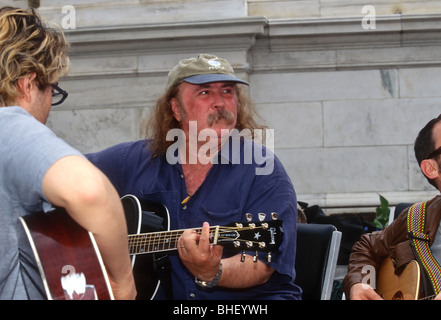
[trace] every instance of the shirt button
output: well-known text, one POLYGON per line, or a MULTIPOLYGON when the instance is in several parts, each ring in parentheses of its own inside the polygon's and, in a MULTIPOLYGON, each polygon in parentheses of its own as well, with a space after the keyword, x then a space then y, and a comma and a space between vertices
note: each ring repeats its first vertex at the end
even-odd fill
POLYGON ((184 175, 182 174, 180 175, 181 179, 184 179, 184 175))
POLYGON ((196 297, 195 293, 190 293, 189 296, 192 300, 193 299, 196 297))
POLYGON ((186 210, 187 209, 187 205, 184 204, 182 207, 183 210, 186 210))

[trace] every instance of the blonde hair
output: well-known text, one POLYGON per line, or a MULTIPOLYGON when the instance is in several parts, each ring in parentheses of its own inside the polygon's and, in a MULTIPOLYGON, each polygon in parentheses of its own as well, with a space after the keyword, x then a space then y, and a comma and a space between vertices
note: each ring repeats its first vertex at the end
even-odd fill
POLYGON ((9 7, 4 7, 0 9, 0 106, 9 106, 14 104, 18 94, 16 84, 19 79, 31 74, 35 73, 38 86, 42 90, 49 85, 58 81, 59 77, 67 73, 69 66, 68 50, 69 46, 61 29, 55 25, 50 26, 41 19, 33 9, 21 9, 9 7))
MULTIPOLYGON (((166 137, 169 130, 177 128, 180 128, 180 123, 175 119, 171 105, 171 101, 174 97, 179 99, 180 89, 180 84, 177 84, 165 92, 158 100, 148 119, 146 127, 146 137, 152 140, 149 147, 153 158, 166 153, 168 147, 172 145, 175 141, 167 141, 166 137)), ((235 89, 238 96, 238 106, 236 128, 240 131, 244 129, 248 129, 254 138, 254 129, 264 129, 268 127, 260 123, 262 119, 255 109, 246 93, 241 87, 241 85, 235 84, 235 89)))

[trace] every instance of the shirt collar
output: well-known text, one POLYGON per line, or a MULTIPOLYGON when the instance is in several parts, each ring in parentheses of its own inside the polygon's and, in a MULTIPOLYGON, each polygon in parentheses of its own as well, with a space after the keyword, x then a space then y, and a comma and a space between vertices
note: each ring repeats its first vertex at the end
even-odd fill
POLYGON ((249 145, 250 141, 248 138, 240 134, 238 130, 233 130, 228 139, 226 143, 225 142, 220 151, 216 157, 214 157, 213 162, 215 164, 225 164, 229 163, 233 166, 237 164, 241 163, 242 155, 244 151, 243 148, 249 145))

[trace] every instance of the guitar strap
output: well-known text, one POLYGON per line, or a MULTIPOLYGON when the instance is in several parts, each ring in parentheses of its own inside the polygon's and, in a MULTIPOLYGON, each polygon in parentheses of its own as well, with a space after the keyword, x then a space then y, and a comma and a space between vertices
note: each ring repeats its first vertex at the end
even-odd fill
POLYGON ((424 233, 426 201, 414 204, 408 209, 407 224, 407 229, 410 239, 411 246, 416 257, 428 276, 434 291, 437 295, 441 290, 441 268, 437 261, 432 255, 429 244, 429 236, 424 233))

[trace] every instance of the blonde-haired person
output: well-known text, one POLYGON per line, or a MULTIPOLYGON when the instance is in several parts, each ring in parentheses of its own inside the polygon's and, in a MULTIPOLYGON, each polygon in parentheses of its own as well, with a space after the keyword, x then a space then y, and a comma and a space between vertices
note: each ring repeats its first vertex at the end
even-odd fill
POLYGON ((64 207, 71 217, 94 235, 108 273, 115 299, 132 299, 137 296, 128 252, 127 233, 124 214, 119 196, 108 179, 79 152, 57 137, 45 125, 52 105, 61 104, 68 94, 58 87, 58 79, 67 72, 69 64, 68 45, 60 28, 47 26, 33 9, 0 8, 0 152, 1 156, 0 173, 0 299, 46 299, 41 280, 24 232, 19 223, 19 217, 50 208, 49 204, 64 207))

